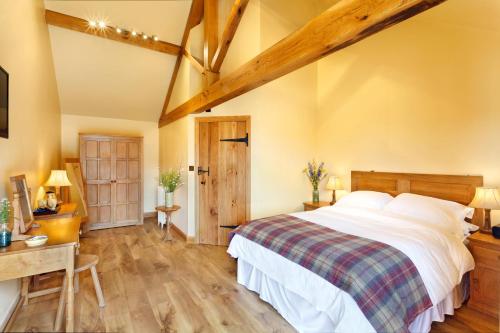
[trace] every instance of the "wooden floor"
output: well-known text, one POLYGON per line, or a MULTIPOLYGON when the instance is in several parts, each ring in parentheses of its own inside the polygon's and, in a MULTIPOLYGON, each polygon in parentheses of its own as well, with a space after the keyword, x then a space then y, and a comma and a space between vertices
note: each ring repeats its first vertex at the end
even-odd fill
MULTIPOLYGON (((261 301, 256 294, 248 291, 236 282, 236 262, 228 257, 224 247, 188 245, 178 238, 173 243, 161 242, 162 235, 154 221, 149 220, 142 226, 93 231, 81 240, 81 252, 99 255, 98 271, 107 305, 103 310, 98 308, 90 274, 86 272, 80 276, 80 292, 76 295, 75 312, 75 327, 76 331, 139 332, 294 332, 291 326, 269 305, 261 301)), ((55 317, 58 294, 32 299, 29 305, 20 312, 12 328, 15 331, 28 331, 33 332, 50 331, 55 317)), ((447 318, 446 323, 434 324, 432 332, 497 332, 497 322, 464 307, 452 318, 447 318)), ((52 286, 61 282, 54 279, 42 282, 41 287, 52 286)))

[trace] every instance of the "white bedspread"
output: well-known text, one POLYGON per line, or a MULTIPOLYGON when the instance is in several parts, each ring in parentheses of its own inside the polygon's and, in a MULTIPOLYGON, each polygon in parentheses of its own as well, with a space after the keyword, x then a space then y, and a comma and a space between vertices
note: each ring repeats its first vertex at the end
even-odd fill
MULTIPOLYGON (((251 279, 248 267, 243 277, 238 270, 238 281, 256 292, 267 290, 275 294, 276 301, 268 300, 273 295, 260 295, 263 299, 273 304, 288 322, 300 331, 307 332, 325 331, 325 323, 331 327, 330 332, 373 332, 374 330, 350 295, 342 291, 317 275, 277 254, 236 234, 227 250, 233 257, 238 258, 258 272, 253 276, 259 276, 259 283, 266 283, 266 288, 258 288, 255 281, 242 281, 251 279), (313 309, 310 322, 305 317, 303 301, 313 309), (280 309, 276 302, 286 303, 280 309), (290 295, 297 295, 296 299, 292 300, 290 295)), ((460 282, 463 275, 474 268, 474 262, 472 256, 460 239, 447 235, 437 227, 431 227, 420 222, 382 211, 355 208, 330 206, 313 211, 290 214, 299 218, 343 232, 385 243, 398 249, 407 255, 416 266, 428 291, 433 304, 442 306, 443 301, 450 303, 449 298, 453 290, 460 282)), ((428 314, 428 319, 424 326, 430 326, 430 321, 437 320, 428 314)))

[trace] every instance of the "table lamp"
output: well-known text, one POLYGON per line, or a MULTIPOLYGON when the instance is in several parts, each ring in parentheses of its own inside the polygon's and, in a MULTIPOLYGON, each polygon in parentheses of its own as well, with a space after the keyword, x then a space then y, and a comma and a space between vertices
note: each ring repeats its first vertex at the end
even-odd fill
POLYGON ((332 201, 330 202, 330 206, 331 205, 335 204, 336 200, 336 190, 341 190, 343 189, 340 181, 340 178, 335 176, 330 176, 328 180, 328 182, 325 189, 333 191, 332 192, 332 201))
POLYGON ((44 185, 45 186, 55 187, 56 191, 56 196, 59 201, 60 199, 60 187, 63 186, 72 186, 72 185, 68 178, 66 170, 52 170, 49 178, 44 185))
POLYGON ((483 208, 485 213, 483 227, 479 230, 484 233, 492 233, 491 224, 491 220, 490 213, 492 209, 495 210, 500 209, 500 194, 496 188, 488 187, 478 187, 476 189, 475 196, 469 206, 475 208, 483 208))

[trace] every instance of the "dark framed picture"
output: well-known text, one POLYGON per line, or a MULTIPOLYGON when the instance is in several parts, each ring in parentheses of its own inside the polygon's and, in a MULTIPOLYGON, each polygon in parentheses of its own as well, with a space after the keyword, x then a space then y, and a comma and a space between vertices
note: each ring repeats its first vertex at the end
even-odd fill
POLYGON ((8 130, 9 125, 8 116, 8 108, 9 88, 8 83, 9 85, 9 76, 7 72, 0 66, 0 137, 7 138, 9 133, 8 130))

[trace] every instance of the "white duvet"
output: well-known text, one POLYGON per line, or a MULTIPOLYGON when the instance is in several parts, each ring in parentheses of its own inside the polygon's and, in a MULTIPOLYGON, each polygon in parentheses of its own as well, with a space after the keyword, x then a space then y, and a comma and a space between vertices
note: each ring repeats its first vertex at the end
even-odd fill
MULTIPOLYGON (((331 206, 308 212, 294 213, 293 216, 343 232, 385 243, 400 250, 410 258, 418 270, 426 287, 433 304, 437 305, 447 298, 460 282, 463 275, 474 268, 474 262, 472 256, 461 240, 445 233, 443 229, 385 211, 345 207, 331 206)), ((275 302, 294 303, 281 294, 289 292, 304 300, 315 311, 328 318, 328 331, 345 332, 354 330, 361 331, 374 331, 351 296, 310 271, 263 247, 236 234, 227 250, 230 255, 243 261, 239 267, 250 267, 259 274, 259 281, 250 281, 252 273, 247 271, 243 277, 238 270, 238 281, 256 292, 261 287, 263 277, 270 280, 266 285, 271 294, 276 294, 275 298, 280 300, 275 302), (260 287, 250 288, 251 283, 260 287)), ((305 316, 304 311, 294 311, 294 304, 285 304, 280 308, 273 303, 287 321, 300 331, 315 331, 313 322, 310 327, 301 316, 305 316)), ((325 331, 325 320, 323 320, 321 331, 325 331)), ((267 298, 274 298, 270 294, 267 298)))

